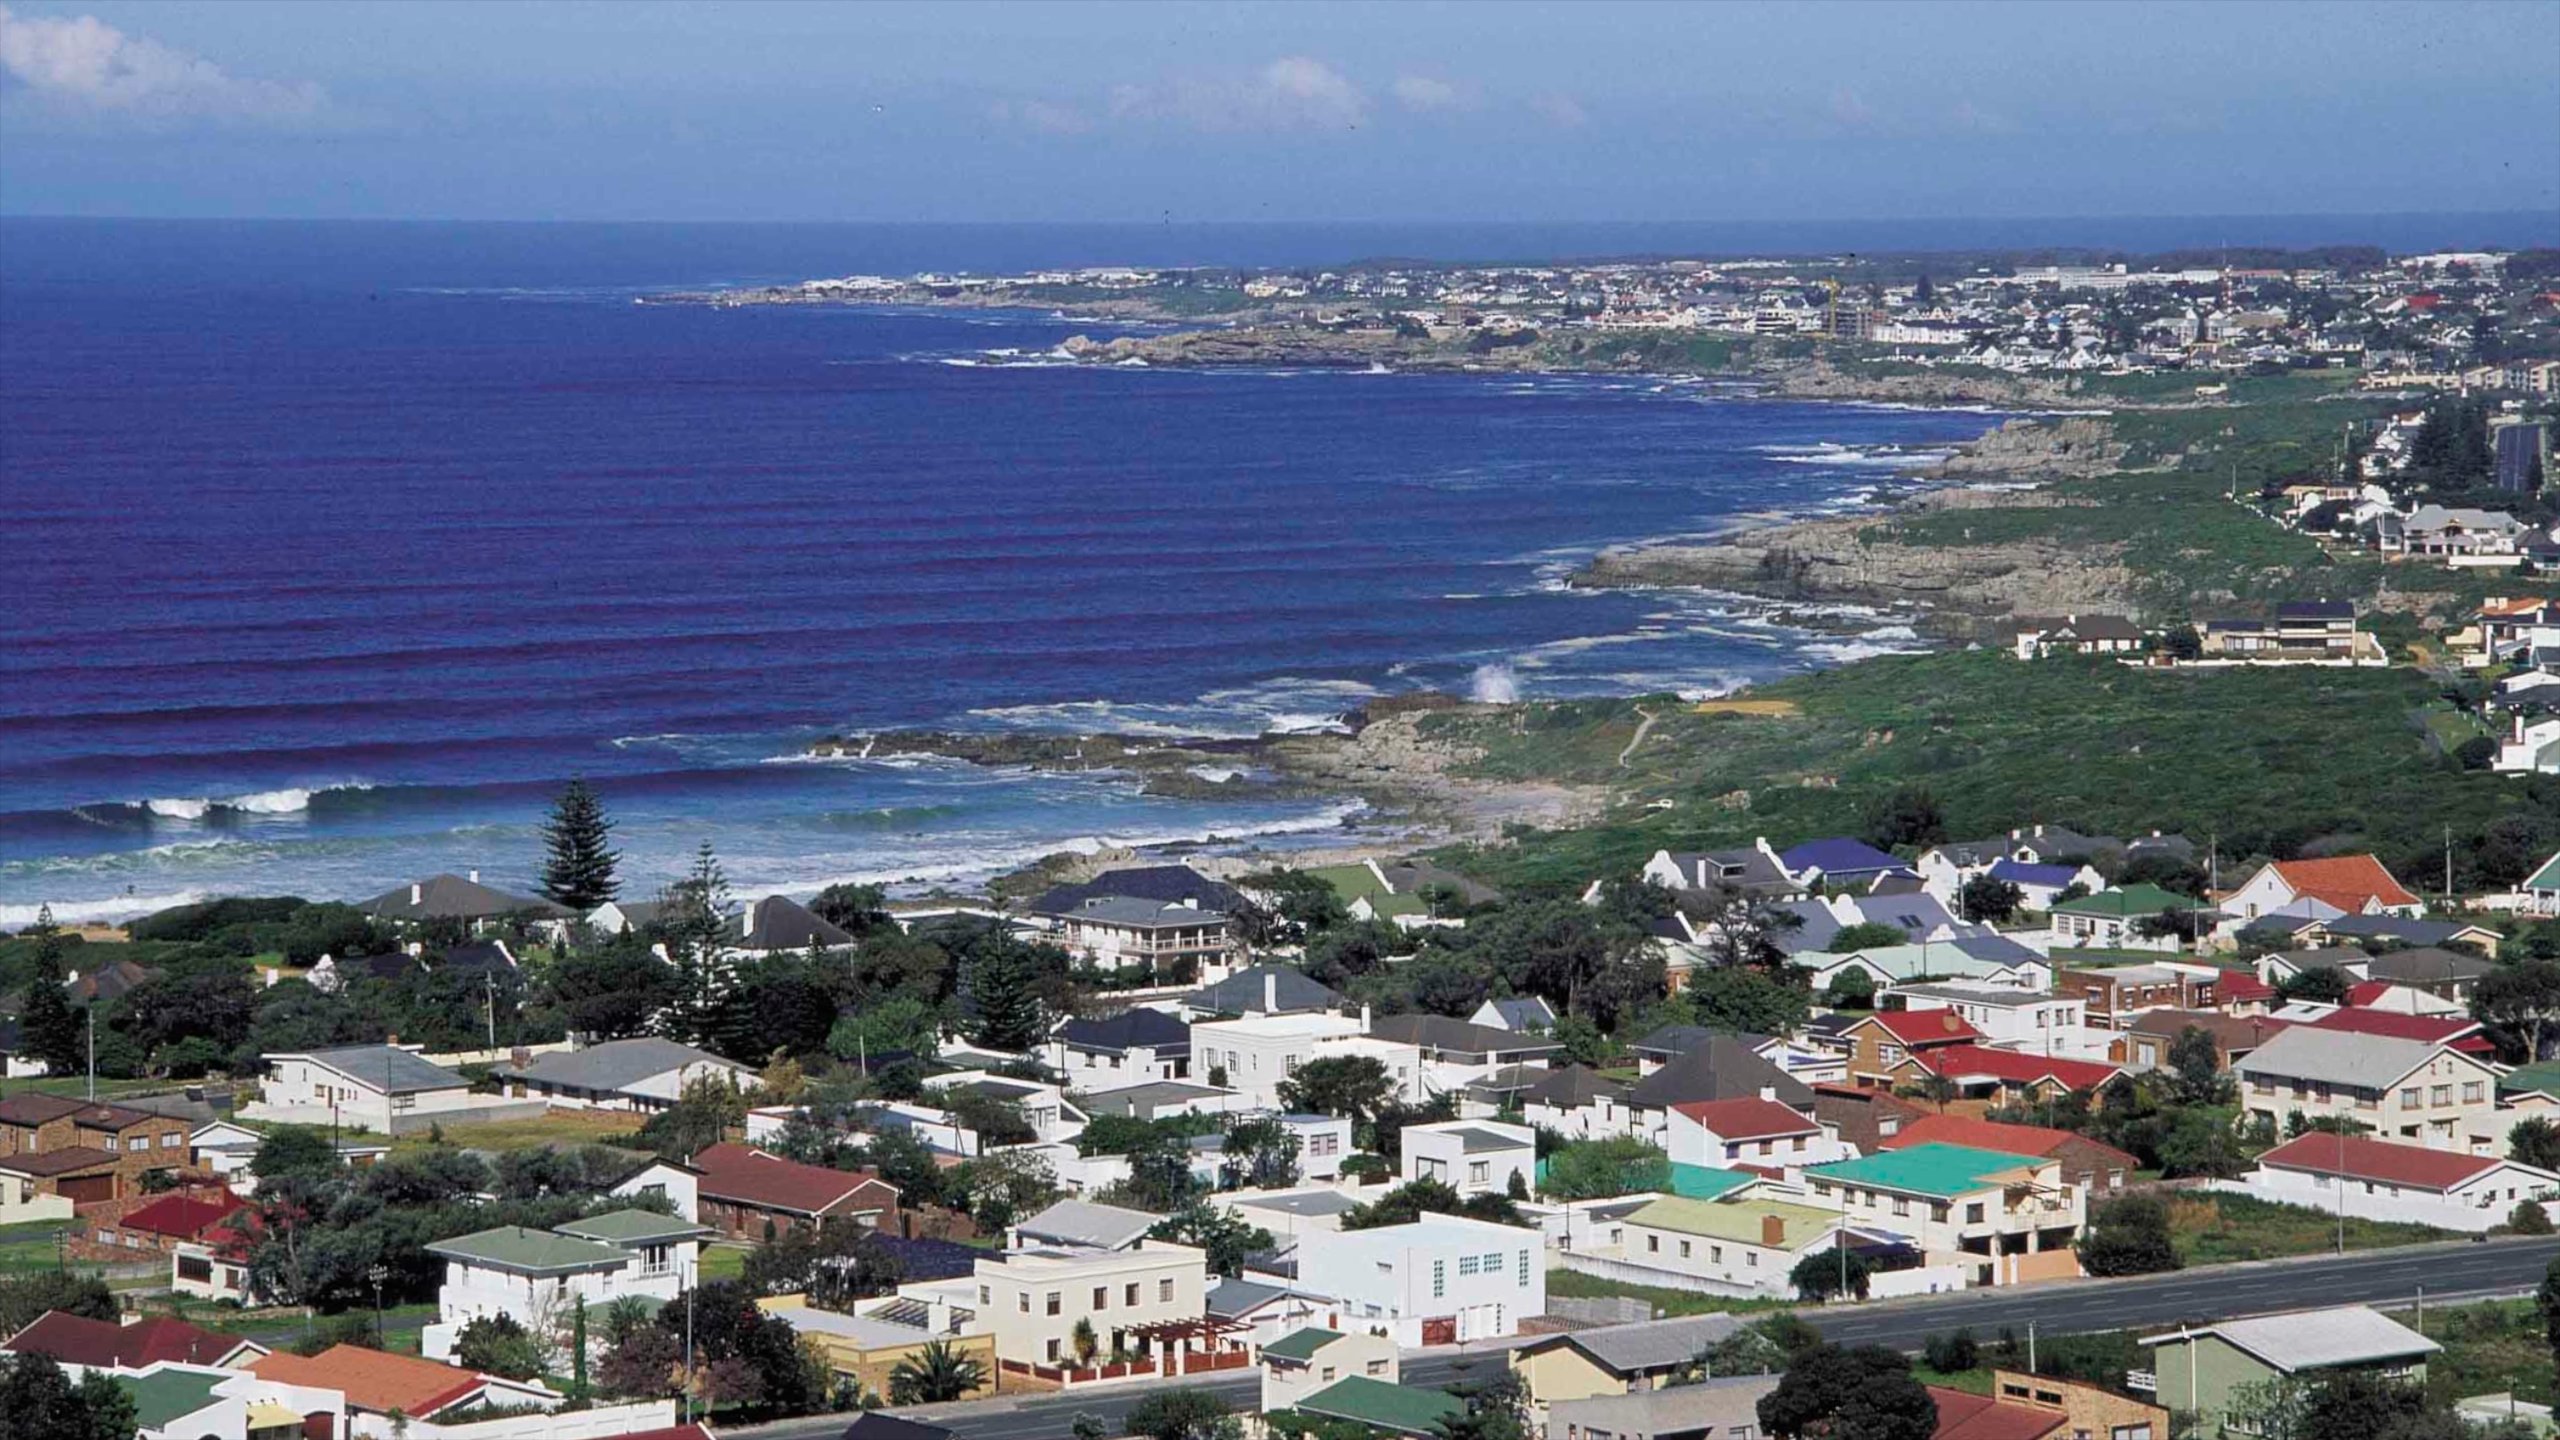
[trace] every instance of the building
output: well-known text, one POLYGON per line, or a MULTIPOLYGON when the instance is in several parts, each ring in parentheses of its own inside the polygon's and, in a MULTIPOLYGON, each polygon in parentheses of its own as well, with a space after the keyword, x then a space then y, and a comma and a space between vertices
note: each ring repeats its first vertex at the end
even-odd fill
MULTIPOLYGON (((2475 1234, 2506 1223, 2521 1203, 2560 1201, 2560 1174, 2497 1156, 2469 1155, 2317 1130, 2306 1133, 2260 1155, 2255 1171, 2223 1186, 2271 1201, 2371 1219, 2410 1221, 2475 1234)), ((2560 1221, 2560 1205, 2544 1204, 2547 1215, 2560 1221)))
POLYGON ((2232 1066, 2248 1118, 2286 1130, 2292 1117, 2351 1121, 2383 1138, 2476 1155, 2498 1154, 2504 1147, 2505 1118, 2495 1111, 2496 1070, 2484 1061, 2439 1043, 2294 1025, 2232 1066))
POLYGON ((566 1356, 571 1325, 581 1304, 599 1310, 629 1296, 659 1304, 679 1296, 694 1283, 698 1242, 711 1231, 690 1222, 642 1210, 620 1210, 592 1216, 544 1231, 508 1225, 432 1243, 425 1249, 446 1263, 445 1278, 438 1295, 439 1319, 423 1330, 420 1352, 429 1360, 450 1361, 460 1332, 474 1320, 497 1317, 511 1318, 557 1359, 566 1356))
POLYGON ((976 1315, 898 1297, 861 1306, 858 1314, 810 1308, 805 1294, 760 1297, 757 1307, 790 1323, 804 1343, 822 1355, 833 1375, 856 1384, 865 1395, 887 1397, 896 1367, 915 1358, 936 1341, 979 1366, 984 1379, 962 1398, 977 1399, 999 1392, 1001 1371, 992 1331, 979 1324, 976 1315))
POLYGON ((1007 1247, 1015 1249, 1037 1246, 1058 1246, 1097 1251, 1122 1251, 1137 1248, 1163 1217, 1150 1213, 1075 1199, 1063 1199, 1013 1226, 1007 1247))
POLYGON ((287 1052, 261 1057, 269 1071, 262 1085, 262 1105, 244 1112, 244 1118, 331 1125, 390 1134, 401 1121, 454 1114, 475 1108, 468 1083, 458 1073, 426 1062, 415 1048, 367 1044, 309 1052, 287 1052))
POLYGON ((1925 1144, 1948 1144, 2036 1159, 2050 1159, 2059 1163, 2063 1181, 2083 1191, 2092 1203, 2122 1189, 2141 1166, 2137 1157, 2072 1131, 1947 1115, 1921 1115, 1900 1124, 1894 1134, 1880 1139, 1874 1149, 1885 1152, 1925 1144))
POLYGON ((1971 1044, 1924 1051, 1913 1056, 1909 1063, 1916 1076, 1939 1076, 1952 1083, 1959 1098, 1989 1098, 2008 1103, 2028 1103, 2056 1098, 2074 1092, 2094 1092, 2120 1072, 2110 1064, 1971 1044))
POLYGON ((82 1202, 117 1198, 142 1192, 144 1177, 182 1169, 188 1158, 188 1122, 135 1107, 28 1092, 0 1100, 0 1172, 15 1176, 22 1183, 43 1180, 31 1194, 57 1194, 82 1202))
POLYGON ((1516 1095, 1522 1119, 1533 1128, 1547 1128, 1577 1139, 1604 1138, 1628 1133, 1630 1123, 1628 1101, 1630 1087, 1587 1066, 1573 1065, 1555 1069, 1516 1095))
POLYGON ((558 1108, 655 1112, 672 1108, 689 1085, 709 1077, 742 1091, 757 1083, 754 1069, 658 1036, 609 1041, 575 1050, 552 1053, 491 1068, 510 1098, 543 1100, 558 1108))
POLYGON ((1075 1089, 1116 1089, 1148 1081, 1179 1081, 1192 1076, 1190 1025, 1167 1012, 1134 1007, 1106 1017, 1071 1017, 1059 1025, 1047 1044, 1047 1063, 1075 1089))
POLYGON ((338 1343, 311 1357, 280 1351, 259 1357, 246 1367, 249 1372, 274 1383, 342 1392, 351 1433, 368 1439, 404 1434, 410 1424, 483 1409, 555 1411, 566 1398, 535 1382, 508 1380, 423 1359, 338 1343))
POLYGON ((832 949, 854 943, 855 936, 785 896, 770 895, 749 903, 724 920, 724 946, 733 951, 760 954, 832 949))
MULTIPOLYGON (((1050 1380, 1103 1377, 1064 1374, 1079 1367, 1075 1333, 1080 1322, 1090 1326, 1097 1358, 1125 1354, 1157 1370, 1171 1357, 1158 1354, 1204 1340, 1214 1343, 1218 1333, 1205 1319, 1206 1261, 1201 1249, 1146 1239, 1127 1250, 1098 1250, 1053 1246, 1027 1246, 980 1258, 971 1281, 958 1283, 975 1289, 975 1314, 990 1327, 1001 1367, 1050 1380)), ((1171 1373, 1187 1373, 1188 1362, 1176 1360, 1171 1373)), ((1233 1349, 1238 1366, 1247 1362, 1240 1344, 1233 1349)), ((909 1286, 902 1293, 931 1288, 909 1286)))
POLYGON ((2083 1006, 2087 1025, 2114 1031, 2127 1028, 2146 1012, 2164 1009, 2196 1009, 2216 1004, 2219 972, 2197 965, 2166 963, 2066 967, 2055 972, 2054 994, 2077 998, 2083 1006))
POLYGON ((225 1186, 187 1185, 143 1202, 113 1218, 111 1209, 99 1212, 73 1238, 74 1250, 95 1247, 96 1259, 136 1258, 134 1251, 172 1255, 183 1245, 199 1241, 210 1230, 224 1223, 241 1209, 244 1201, 225 1186))
POLYGON ((1759 1426, 1757 1403, 1776 1388, 1778 1377, 1749 1375, 1714 1378, 1668 1389, 1566 1401, 1548 1409, 1544 1440, 1708 1440, 1756 1440, 1765 1433, 1759 1426))
POLYGON ((2145 1337, 2139 1342, 2154 1351, 2155 1399, 2172 1410, 2197 1417, 2202 1437, 2255 1434, 2259 1428, 2256 1418, 2242 1411, 2252 1389, 2285 1379, 2312 1379, 2348 1371, 2367 1372, 2406 1382, 2424 1382, 2427 1358, 2441 1348, 2437 1343, 2363 1305, 2232 1320, 2145 1337))
POLYGON ((47 1311, 0 1345, 0 1352, 47 1355, 61 1365, 104 1370, 140 1370, 163 1362, 233 1370, 271 1352, 258 1342, 205 1330, 179 1319, 166 1317, 138 1320, 128 1325, 55 1311, 47 1311))
POLYGON ((1532 1126, 1485 1121, 1463 1120, 1410 1126, 1401 1131, 1402 1180, 1430 1179, 1452 1186, 1462 1196, 1512 1193, 1515 1183, 1524 1196, 1535 1180, 1536 1136, 1532 1126))
POLYGON ((1641 870, 1642 877, 1673 891, 1731 892, 1773 899, 1796 899, 1808 894, 1808 885, 1790 873, 1764 838, 1749 848, 1699 852, 1657 851, 1641 870))
POLYGON ((1851 1083, 1888 1088, 1917 1078, 1918 1072, 1910 1063, 1914 1056, 1931 1050, 1971 1045, 1984 1037, 1950 1008, 1879 1010, 1852 1023, 1840 1036, 1848 1050, 1848 1075, 1851 1083))
POLYGON ((2171 1440, 2171 1416, 2167 1409, 2082 1382, 2020 1371, 1994 1370, 1992 1393, 1985 1395, 1933 1386, 1926 1387, 1939 1412, 1933 1440, 2109 1440, 2171 1440))
POLYGON ((1804 1256, 1837 1248, 1841 1223, 1839 1211, 1744 1193, 1708 1201, 1671 1195, 1649 1201, 1620 1220, 1616 1251, 1627 1264, 1672 1273, 1692 1283, 1676 1287, 1739 1296, 1793 1296, 1791 1271, 1804 1256))
POLYGON ((2050 654, 2089 655, 2133 655, 2143 650, 2147 636, 2140 626, 2122 616, 2107 614, 2074 615, 2058 618, 2017 618, 2011 633, 2013 653, 2021 660, 2034 660, 2050 654))
POLYGON ((1538 1232, 1451 1215, 1426 1213, 1413 1222, 1327 1236, 1323 1244, 1299 1248, 1298 1287, 1338 1302, 1344 1327, 1386 1334, 1408 1348, 1514 1335, 1520 1318, 1545 1312, 1544 1242, 1538 1232))
MULTIPOLYGON (((1901 1001, 1906 1011, 1946 1010, 1954 1013, 1983 1037, 1983 1043, 2038 1048, 2079 1048, 2087 1022, 2086 1001, 2077 995, 2032 991, 2013 986, 1950 984, 1899 984, 1885 994, 1901 1001)), ((1892 1003, 1880 996, 1879 1004, 1892 1003)))
POLYGON ((1114 969, 1134 969, 1174 983, 1196 978, 1206 970, 1225 966, 1235 946, 1228 914, 1186 903, 1163 902, 1120 895, 1091 896, 1060 912, 1033 912, 1054 924, 1061 944, 1069 953, 1093 965, 1114 969))
POLYGON ((1366 1332, 1350 1333, 1307 1326, 1261 1347, 1260 1354, 1263 1369, 1260 1408, 1265 1413, 1294 1408, 1303 1400, 1349 1376, 1365 1376, 1393 1386, 1400 1380, 1399 1350, 1390 1337, 1366 1332))
POLYGON ((2165 912, 2193 912, 2201 908, 2196 900, 2146 883, 2105 890, 2054 904, 2049 915, 2050 942, 2055 950, 2085 948, 2178 951, 2183 943, 2175 932, 2147 933, 2165 912))
POLYGON ((559 922, 576 918, 572 912, 547 900, 504 892, 480 883, 477 869, 464 876, 441 873, 360 902, 358 908, 380 919, 407 925, 439 920, 460 921, 475 932, 494 922, 514 918, 559 922))
POLYGON ((1448 1391, 1396 1385, 1365 1376, 1348 1376, 1302 1399, 1295 1408, 1301 1416, 1360 1427, 1368 1434, 1402 1436, 1415 1440, 1435 1440, 1446 1433, 1445 1424, 1465 1415, 1465 1404, 1448 1391))
MULTIPOLYGON (((1192 1072, 1214 1086, 1232 1089, 1257 1108, 1280 1108, 1278 1087, 1306 1062, 1322 1056, 1326 1043, 1359 1038, 1364 1033, 1359 1020, 1323 1011, 1291 1013, 1266 1012, 1245 1018, 1195 1022, 1190 1031, 1192 1072)), ((1409 1091, 1418 1083, 1411 1073, 1397 1077, 1399 1091, 1409 1091)), ((1263 976, 1265 990, 1277 990, 1276 976, 1263 976)))
POLYGON ((791 1228, 851 1223, 866 1229, 898 1231, 900 1191, 869 1171, 848 1172, 791 1161, 735 1142, 722 1142, 699 1151, 690 1162, 697 1171, 698 1219, 725 1234, 755 1240, 791 1228))
POLYGON ((1337 1012, 1345 1003, 1343 995, 1290 967, 1267 963, 1255 965, 1185 995, 1181 1003, 1185 1018, 1196 1021, 1203 1018, 1297 1015, 1337 1012))
POLYGON ((1555 1333, 1525 1341, 1510 1352, 1510 1367, 1521 1376, 1530 1393, 1533 1410, 1551 1415, 1554 1406, 1588 1398, 1651 1393, 1671 1386, 1691 1369, 1698 1356, 1745 1327, 1743 1317, 1721 1312, 1555 1333))
POLYGON ((1917 877, 1908 863, 1854 838, 1832 837, 1804 842, 1779 853, 1778 860, 1785 873, 1810 887, 1815 884, 1833 888, 1863 888, 1884 877, 1917 877))
POLYGON ((2218 907, 2242 925, 2303 899, 2318 899, 2349 916, 2393 915, 2416 920, 2423 912, 2422 898, 2401 885, 2375 856, 2368 854, 2317 859, 2270 862, 2222 897, 2218 907))
POLYGON ((1671 1107, 1682 1103, 1748 1098, 1769 1098, 1809 1116, 1813 1112, 1814 1092, 1809 1084, 1787 1074, 1760 1054, 1754 1037, 1720 1034, 1700 1041, 1629 1087, 1626 1097, 1627 1128, 1624 1132, 1667 1146, 1671 1107))
POLYGON ((2188 1029, 2204 1030, 2213 1043, 2217 1069, 2225 1070, 2289 1027, 2290 1022, 2263 1015, 2240 1016, 2211 1011, 2163 1008, 2146 1011, 2132 1018, 2108 1047, 2108 1060, 2130 1071, 2140 1072, 2170 1067, 2173 1049, 2188 1029))
POLYGON ((1838 1083, 1816 1085, 1814 1117, 1843 1143, 1859 1153, 1872 1153, 1918 1118, 1933 1113, 1928 1107, 1881 1089, 1838 1083))
POLYGON ((1846 1157, 1843 1148, 1817 1120, 1772 1098, 1753 1096, 1722 1100, 1684 1102, 1669 1107, 1666 1151, 1672 1162, 1718 1168, 1784 1169, 1846 1157))
POLYGON ((2062 1163, 1946 1144, 1923 1144, 1871 1156, 1806 1169, 1805 1179, 1816 1207, 1834 1206, 1852 1225, 1898 1236, 1922 1254, 1925 1266, 1954 1268, 1964 1286, 1989 1286, 2080 1274, 2073 1245, 2086 1218, 2086 1193, 2062 1179, 2062 1163))

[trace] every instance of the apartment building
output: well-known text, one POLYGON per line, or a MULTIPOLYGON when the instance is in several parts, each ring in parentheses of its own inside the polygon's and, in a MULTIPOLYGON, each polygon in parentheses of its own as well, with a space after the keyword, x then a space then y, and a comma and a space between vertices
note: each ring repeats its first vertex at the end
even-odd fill
POLYGON ((1834 1206, 1851 1224, 1900 1235, 1922 1252, 1927 1265, 1959 1267, 1967 1285, 1986 1286, 2080 1274, 2073 1244, 2086 1218, 2086 1192, 2064 1180, 2058 1159, 2024 1157, 1938 1142, 1811 1168, 1804 1174, 1814 1207, 1834 1206))
POLYGON ((2384 1139, 2477 1155, 2502 1153, 2508 1118, 2496 1113, 2496 1070, 2485 1061, 2442 1043, 2295 1025, 2234 1063, 2232 1069, 2248 1116, 2284 1130, 2295 1113, 2307 1120, 2330 1118, 2352 1121, 2384 1139))

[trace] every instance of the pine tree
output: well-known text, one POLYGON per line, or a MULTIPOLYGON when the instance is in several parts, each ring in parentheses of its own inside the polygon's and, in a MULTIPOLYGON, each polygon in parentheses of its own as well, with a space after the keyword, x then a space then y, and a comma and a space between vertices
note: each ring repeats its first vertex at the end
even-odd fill
POLYGON ((666 943, 677 972, 674 998, 659 1018, 659 1032, 692 1045, 708 1040, 725 970, 721 957, 726 937, 726 910, 730 896, 724 872, 708 840, 700 845, 693 870, 667 895, 666 943))
POLYGON ((573 779, 557 799, 543 831, 548 854, 539 886, 543 896, 582 915, 614 898, 619 888, 615 873, 619 855, 607 845, 612 824, 592 790, 580 779, 573 779))
POLYGON ((85 1017, 71 1004, 63 988, 65 947, 48 906, 43 906, 26 934, 37 939, 29 969, 29 985, 20 1016, 22 1041, 27 1054, 46 1063, 50 1074, 59 1076, 77 1073, 85 1065, 85 1017))

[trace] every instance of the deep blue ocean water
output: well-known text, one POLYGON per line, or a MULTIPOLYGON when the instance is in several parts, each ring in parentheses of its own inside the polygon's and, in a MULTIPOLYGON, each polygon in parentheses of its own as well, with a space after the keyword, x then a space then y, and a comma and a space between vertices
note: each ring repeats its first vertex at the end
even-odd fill
POLYGON ((1085 369, 1047 358, 1063 338, 1108 327, 1041 316, 635 305, 644 290, 850 272, 1144 259, 1144 233, 1036 241, 998 231, 766 236, 726 256, 696 228, 195 226, 1 221, 0 236, 0 922, 124 913, 210 893, 367 894, 442 868, 529 886, 543 806, 566 776, 589 776, 617 816, 633 892, 654 890, 709 838, 741 890, 808 890, 838 878, 969 879, 1071 843, 1338 839, 1348 804, 1148 799, 1121 780, 797 758, 813 735, 903 724, 1234 733, 1320 725, 1368 696, 1424 686, 1523 696, 1699 690, 1912 643, 1888 616, 1850 638, 1807 635, 1715 597, 1568 593, 1557 577, 1601 545, 1712 529, 1743 513, 1851 505, 1891 466, 1980 433, 1990 415, 1763 402, 1676 380, 1085 369))

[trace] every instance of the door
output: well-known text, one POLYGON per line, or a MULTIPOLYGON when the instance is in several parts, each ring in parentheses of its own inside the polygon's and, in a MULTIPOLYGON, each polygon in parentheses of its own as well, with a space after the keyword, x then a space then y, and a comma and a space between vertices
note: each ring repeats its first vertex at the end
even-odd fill
POLYGON ((1422 1343, 1425 1347, 1455 1344, 1458 1338, 1456 1316, 1425 1318, 1421 1326, 1422 1343))
POLYGON ((67 1177, 57 1182, 57 1193, 77 1204, 112 1200, 116 1197, 117 1177, 112 1173, 91 1176, 67 1177))

